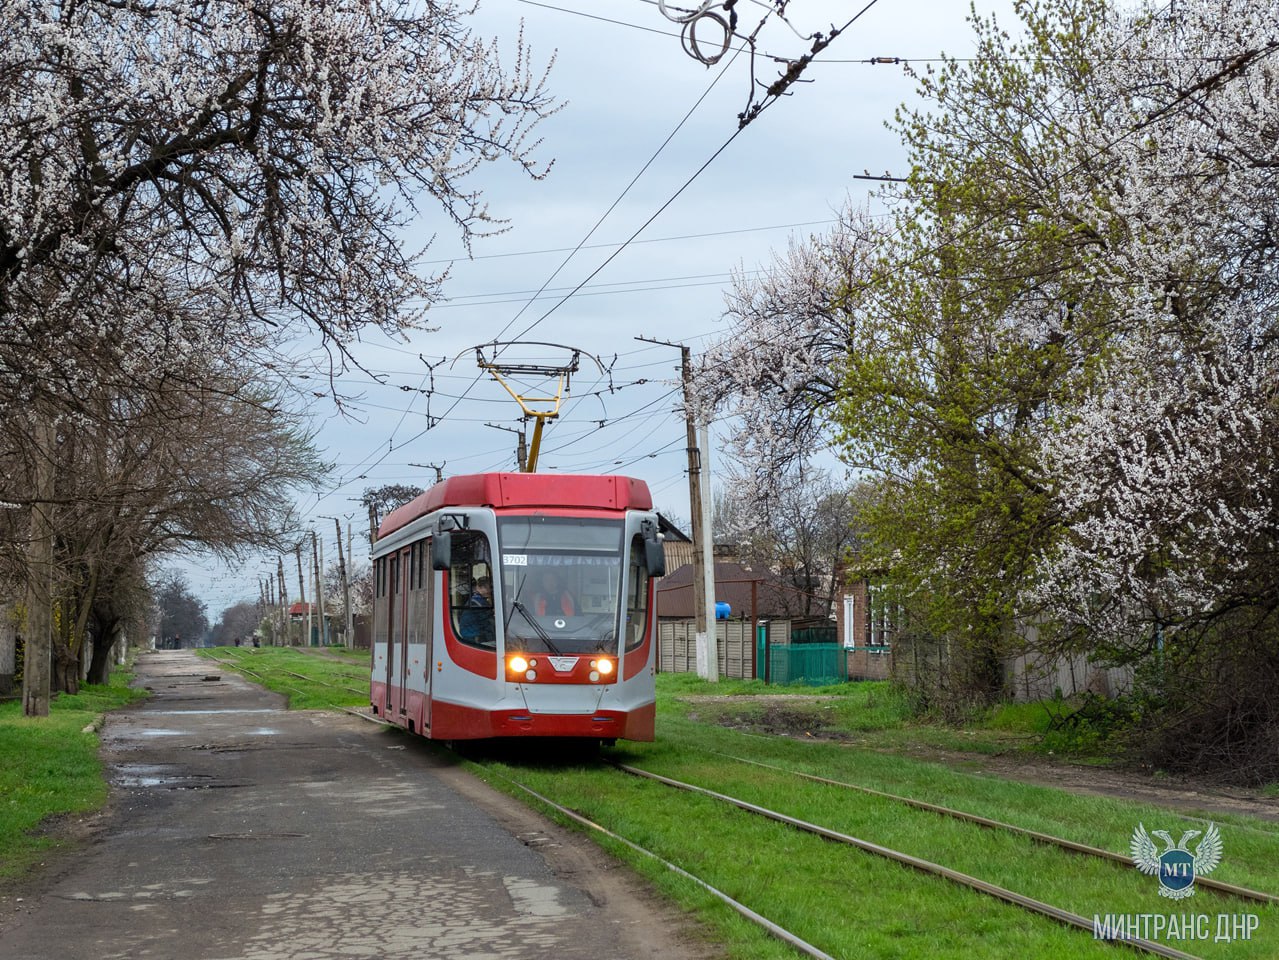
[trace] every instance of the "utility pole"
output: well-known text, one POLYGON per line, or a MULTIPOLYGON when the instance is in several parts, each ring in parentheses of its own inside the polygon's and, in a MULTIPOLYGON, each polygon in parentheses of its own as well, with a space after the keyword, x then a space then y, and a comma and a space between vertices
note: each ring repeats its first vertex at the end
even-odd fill
POLYGON ((699 426, 699 447, 702 452, 700 494, 701 529, 703 534, 702 549, 704 585, 703 589, 707 620, 706 645, 707 672, 703 677, 712 682, 717 682, 719 678, 718 665, 718 622, 715 611, 715 568, 713 550, 713 534, 711 526, 711 489, 709 427, 704 419, 699 426))
POLYGON ((320 645, 324 646, 328 642, 326 626, 325 606, 323 576, 323 556, 322 543, 313 529, 312 532, 313 560, 315 565, 316 575, 316 592, 319 614, 320 645))
POLYGON ((714 614, 714 578, 713 545, 710 531, 709 488, 703 494, 702 456, 699 448, 692 387, 691 352, 688 346, 638 335, 637 340, 679 349, 681 353, 681 373, 686 426, 691 524, 694 565, 693 581, 697 672, 700 677, 714 682, 718 680, 718 666, 714 614))
POLYGON ((267 611, 271 628, 271 638, 273 645, 277 637, 276 626, 277 628, 278 607, 276 601, 276 587, 274 574, 268 571, 265 583, 266 589, 267 611))
MULTIPOLYGON (((301 548, 300 540, 295 549, 299 590, 299 602, 306 614, 305 629, 309 635, 310 627, 310 608, 307 602, 302 563, 301 548)), ((304 646, 309 644, 309 637, 305 641, 299 635, 299 644, 304 646)))
POLYGON ((447 460, 439 465, 429 464, 409 463, 408 466, 423 469, 429 469, 435 471, 435 483, 441 483, 443 479, 442 472, 447 463, 447 460))
POLYGON ((349 649, 354 648, 353 627, 353 612, 351 604, 350 586, 342 540, 340 521, 335 516, 335 523, 338 555, 339 574, 343 593, 343 604, 345 615, 344 646, 349 649))
POLYGON ((517 429, 491 423, 486 423, 485 425, 492 428, 516 434, 518 438, 518 443, 516 453, 516 461, 519 472, 527 472, 526 468, 527 460, 527 445, 526 430, 522 427, 517 429))
POLYGON ((278 635, 277 643, 282 643, 279 638, 283 638, 283 645, 287 645, 288 617, 288 600, 287 589, 282 557, 277 557, 278 571, 277 571, 279 590, 278 594, 281 612, 281 629, 278 635))

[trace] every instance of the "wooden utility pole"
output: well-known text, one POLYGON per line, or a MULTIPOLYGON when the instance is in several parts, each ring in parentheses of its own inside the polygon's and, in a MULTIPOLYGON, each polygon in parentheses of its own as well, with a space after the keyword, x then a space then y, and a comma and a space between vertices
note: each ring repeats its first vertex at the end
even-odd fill
POLYGON ((702 453, 699 447, 692 386, 691 353, 689 346, 641 336, 635 340, 676 348, 681 351, 681 373, 686 424, 686 443, 688 459, 689 491, 694 571, 693 577, 697 675, 713 682, 718 681, 718 673, 714 613, 714 569, 709 507, 709 489, 703 494, 702 453))

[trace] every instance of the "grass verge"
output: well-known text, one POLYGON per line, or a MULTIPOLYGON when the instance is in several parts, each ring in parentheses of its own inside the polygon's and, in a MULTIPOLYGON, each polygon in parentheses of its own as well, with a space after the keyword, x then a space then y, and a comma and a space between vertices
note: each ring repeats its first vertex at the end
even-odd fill
POLYGON ((358 657, 333 653, 340 648, 240 647, 216 647, 196 650, 197 654, 235 671, 275 692, 286 695, 290 709, 333 709, 368 705, 369 700, 368 651, 355 651, 358 657))
POLYGON ((101 714, 146 696, 144 692, 128 688, 129 673, 116 672, 107 685, 83 685, 78 695, 58 695, 52 702, 49 718, 23 717, 20 700, 0 704, 0 887, 18 880, 53 849, 63 844, 52 831, 42 829, 56 818, 76 816, 98 809, 106 801, 107 789, 98 753, 99 739, 95 732, 86 730, 101 714))
MULTIPOLYGON (((952 867, 1085 916, 1207 914, 1214 934, 1218 915, 1257 914, 1260 925, 1247 941, 1163 941, 1207 959, 1279 957, 1279 911, 1198 891, 1193 900, 1173 903, 1158 896, 1157 882, 1132 868, 1088 859, 837 787, 811 783, 731 759, 742 757, 945 805, 1101 847, 1125 852, 1136 824, 1173 833, 1204 828, 1199 815, 1131 801, 1087 796, 960 769, 886 749, 879 732, 892 731, 890 745, 906 747, 917 732, 885 684, 761 690, 757 684, 720 684, 707 690, 688 677, 660 677, 657 743, 618 745, 608 755, 952 867), (717 710, 792 710, 831 729, 866 735, 866 744, 820 737, 777 737, 725 726, 717 710)), ((706 797, 692 796, 568 755, 556 744, 520 743, 498 750, 476 750, 468 761, 478 776, 523 802, 542 807, 511 783, 522 782, 702 878, 833 955, 928 960, 941 956, 1098 958, 1127 956, 1126 950, 942 880, 766 821, 706 797)), ((606 838, 592 837, 696 916, 718 951, 734 960, 766 960, 796 954, 741 918, 701 889, 656 863, 606 838)), ((1279 857, 1279 824, 1242 815, 1212 816, 1224 838, 1224 856, 1214 878, 1279 894, 1272 866, 1279 857)), ((300 650, 274 649, 232 653, 238 663, 289 693, 319 658, 300 650)), ((995 733, 1025 730, 1025 718, 1010 716, 993 720, 995 733)))

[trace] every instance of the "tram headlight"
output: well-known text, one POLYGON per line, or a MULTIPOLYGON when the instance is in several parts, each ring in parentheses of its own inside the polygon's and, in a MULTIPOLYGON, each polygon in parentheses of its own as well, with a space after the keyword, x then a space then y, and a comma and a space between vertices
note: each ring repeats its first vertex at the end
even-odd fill
POLYGON ((607 676, 613 673, 614 665, 610 659, 602 658, 598 661, 597 668, 601 675, 607 676))
POLYGON ((508 669, 513 673, 518 674, 522 674, 529 670, 529 663, 524 657, 517 655, 508 659, 508 669))

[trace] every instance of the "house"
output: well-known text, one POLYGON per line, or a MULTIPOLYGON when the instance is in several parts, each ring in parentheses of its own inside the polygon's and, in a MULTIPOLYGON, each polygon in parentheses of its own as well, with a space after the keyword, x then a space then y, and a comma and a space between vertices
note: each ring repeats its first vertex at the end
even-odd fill
POLYGON ((892 641, 894 629, 893 607, 877 579, 861 577, 849 581, 844 578, 842 592, 836 593, 835 610, 836 635, 845 650, 848 679, 888 679, 892 671, 892 641))
MULTIPOLYGON (((799 679, 800 671, 791 667, 791 650, 807 662, 815 661, 812 655, 833 647, 833 629, 829 619, 797 616, 804 608, 806 599, 803 593, 768 570, 757 570, 734 560, 718 560, 714 563, 716 603, 727 604, 729 616, 716 622, 719 672, 722 676, 747 679, 769 676, 782 680, 799 679), (765 666, 760 637, 766 632, 770 654, 765 666)), ((693 672, 696 668, 696 639, 694 617, 694 567, 690 562, 671 572, 657 585, 658 663, 662 672, 693 672)), ((819 672, 826 680, 839 675, 843 668, 841 655, 839 665, 824 665, 819 672)))

